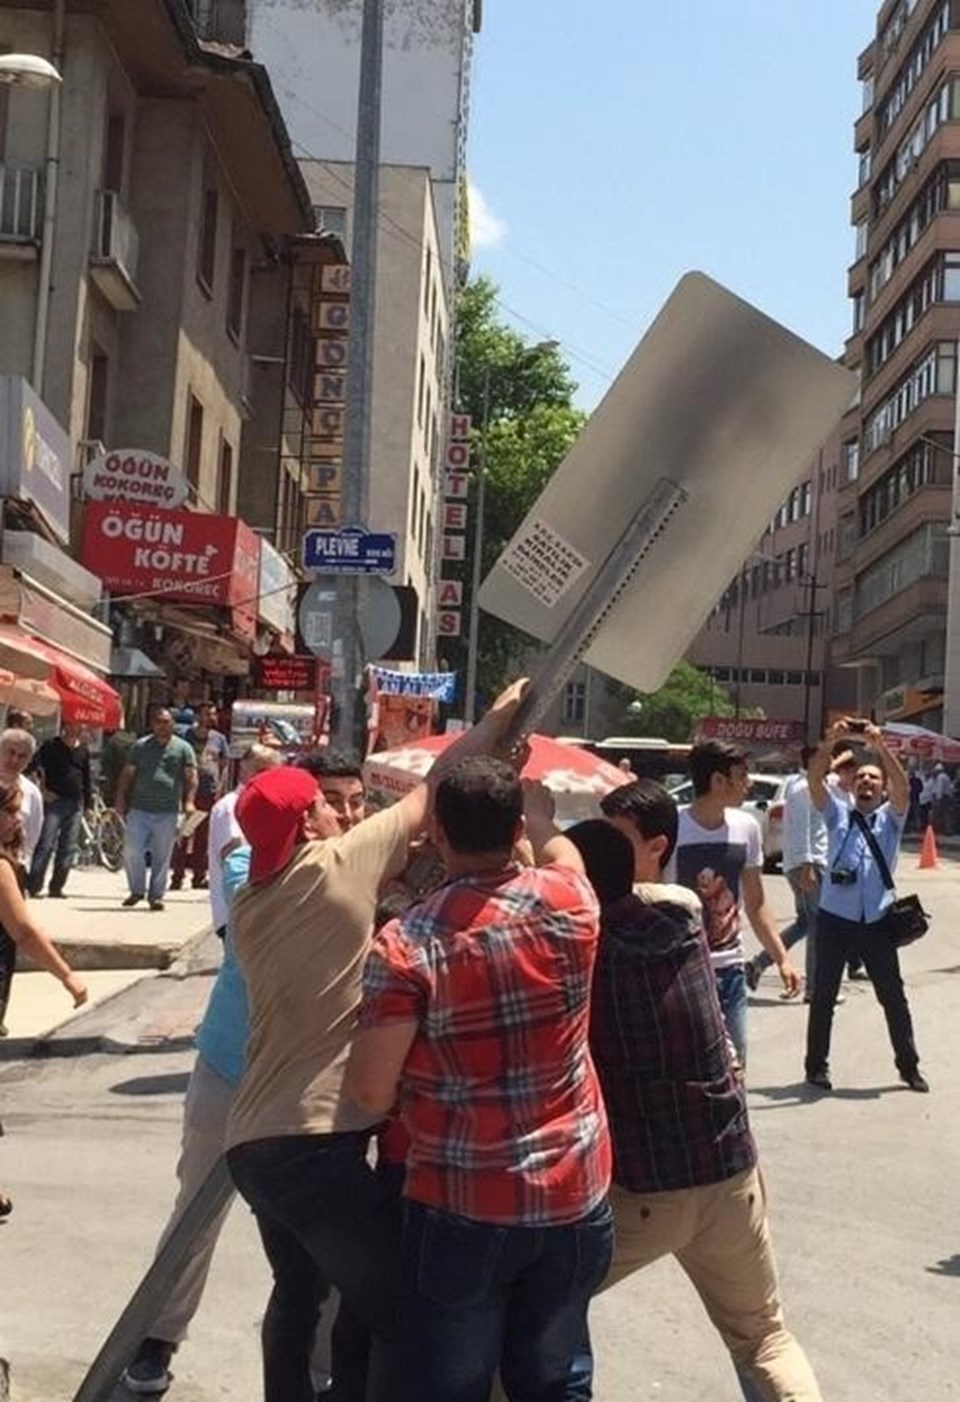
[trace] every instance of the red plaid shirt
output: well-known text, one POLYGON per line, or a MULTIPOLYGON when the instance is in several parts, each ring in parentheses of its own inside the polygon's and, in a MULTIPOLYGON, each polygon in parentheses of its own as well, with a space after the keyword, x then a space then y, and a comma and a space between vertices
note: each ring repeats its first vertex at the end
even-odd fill
POLYGON ((610 1181, 611 1151, 604 1108, 588 1045, 590 985, 598 938, 598 905, 588 881, 566 867, 511 868, 454 880, 379 932, 367 961, 360 1019, 362 1027, 415 1018, 420 1027, 403 1070, 400 1112, 411 1136, 405 1192, 412 1199, 467 1217, 496 1224, 539 1226, 579 1221, 603 1199, 610 1181))

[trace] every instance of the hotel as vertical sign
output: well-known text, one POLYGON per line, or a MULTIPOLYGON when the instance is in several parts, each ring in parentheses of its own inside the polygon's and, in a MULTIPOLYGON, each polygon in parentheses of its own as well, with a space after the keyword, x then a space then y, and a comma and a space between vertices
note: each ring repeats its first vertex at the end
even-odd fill
POLYGON ((471 419, 469 415, 454 412, 449 418, 443 480, 443 499, 441 523, 441 540, 442 574, 438 587, 437 631, 440 637, 459 637, 462 631, 463 582, 456 576, 457 567, 462 567, 466 559, 466 532, 468 521, 468 509, 471 419))

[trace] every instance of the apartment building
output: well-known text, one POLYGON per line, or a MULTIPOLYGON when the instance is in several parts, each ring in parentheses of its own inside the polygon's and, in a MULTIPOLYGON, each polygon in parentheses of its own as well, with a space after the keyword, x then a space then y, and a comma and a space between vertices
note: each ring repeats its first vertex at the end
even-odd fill
POLYGON ((861 371, 861 403, 842 449, 844 469, 838 503, 834 657, 857 670, 860 709, 881 717, 941 726, 944 677, 949 551, 948 537, 957 393, 957 334, 960 315, 960 5, 954 0, 890 0, 879 10, 875 36, 858 60, 864 107, 854 126, 854 146, 859 158, 859 185, 851 200, 856 249, 849 276, 853 328, 846 349, 847 362, 861 371))
MULTIPOLYGON (((259 537, 237 515, 241 442, 248 433, 273 440, 274 456, 257 470, 276 476, 279 409, 275 396, 254 419, 256 347, 247 340, 258 298, 283 301, 288 242, 313 228, 310 202, 266 73, 238 50, 201 41, 185 0, 53 0, 45 5, 0 3, 0 48, 52 57, 64 80, 56 94, 11 88, 0 101, 0 372, 28 386, 62 436, 64 481, 73 500, 73 521, 60 540, 112 594, 131 598, 99 612, 127 653, 133 643, 152 663, 159 687, 172 676, 206 676, 211 686, 245 671, 256 624, 259 537), (185 479, 186 511, 204 515, 188 532, 216 558, 221 591, 204 592, 154 562, 151 587, 119 587, 88 524, 103 504, 82 503, 82 469, 92 456, 119 449, 160 457, 185 479), (225 587, 231 572, 249 582, 244 601, 225 587)), ((130 500, 111 505, 119 538, 131 540, 147 529, 130 500)), ((164 530, 189 529, 170 511, 164 530)), ((255 522, 269 539, 276 520, 255 522)))
MULTIPOLYGON (((381 166, 377 247, 377 292, 374 329, 374 355, 368 524, 372 530, 397 533, 397 571, 394 582, 412 587, 417 596, 419 661, 430 663, 432 604, 436 571, 439 477, 446 419, 445 409, 450 353, 450 319, 434 202, 434 188, 428 170, 408 165, 381 166)), ((301 166, 319 222, 348 228, 352 217, 353 169, 351 164, 303 161, 301 166)))

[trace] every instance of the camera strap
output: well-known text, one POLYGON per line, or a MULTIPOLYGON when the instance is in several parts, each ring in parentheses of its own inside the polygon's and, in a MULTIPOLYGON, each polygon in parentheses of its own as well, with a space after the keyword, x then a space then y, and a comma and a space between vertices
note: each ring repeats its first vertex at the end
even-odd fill
MULTIPOLYGON (((851 827, 855 823, 862 833, 870 850, 884 885, 888 890, 893 891, 895 887, 890 869, 871 828, 859 810, 853 809, 851 813, 851 827)), ((847 834, 849 837, 850 827, 847 834)))

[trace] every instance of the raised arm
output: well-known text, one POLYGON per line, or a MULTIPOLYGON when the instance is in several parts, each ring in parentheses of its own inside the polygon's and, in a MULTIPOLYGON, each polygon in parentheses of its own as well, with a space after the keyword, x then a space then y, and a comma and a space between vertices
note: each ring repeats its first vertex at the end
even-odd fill
POLYGON ((432 806, 433 795, 439 782, 461 760, 477 755, 496 753, 502 747, 510 725, 527 685, 527 679, 523 678, 513 683, 503 691, 483 718, 475 725, 461 735, 434 763, 426 780, 404 797, 399 804, 411 838, 424 831, 432 806))
POLYGON ((905 814, 909 809, 910 795, 909 779, 896 755, 888 748, 880 728, 871 724, 865 732, 868 742, 881 758, 887 785, 888 795, 891 808, 899 815, 905 814))
POLYGON ((829 795, 825 780, 830 770, 832 748, 836 741, 850 735, 846 720, 840 720, 833 724, 828 730, 818 746, 808 765, 808 783, 811 801, 814 807, 823 813, 826 808, 829 795))
POLYGON ((585 867, 580 853, 575 844, 565 837, 554 821, 555 803, 552 795, 542 783, 524 780, 524 806, 527 834, 533 849, 534 859, 538 866, 554 864, 571 868, 581 874, 585 874, 585 867))

